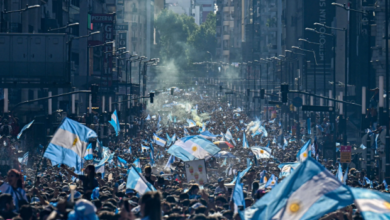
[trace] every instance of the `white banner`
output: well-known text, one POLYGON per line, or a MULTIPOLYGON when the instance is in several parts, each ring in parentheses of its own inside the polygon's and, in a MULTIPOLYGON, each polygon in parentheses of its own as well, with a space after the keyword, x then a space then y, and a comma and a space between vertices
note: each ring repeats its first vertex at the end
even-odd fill
POLYGON ((205 160, 197 160, 195 161, 191 161, 185 162, 186 173, 187 181, 189 182, 192 180, 201 185, 203 185, 207 183, 208 182, 207 177, 206 167, 205 164, 205 160))

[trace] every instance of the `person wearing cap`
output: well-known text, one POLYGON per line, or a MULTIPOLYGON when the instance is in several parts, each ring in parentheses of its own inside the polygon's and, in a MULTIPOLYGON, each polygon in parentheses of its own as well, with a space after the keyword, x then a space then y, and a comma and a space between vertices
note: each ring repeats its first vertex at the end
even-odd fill
POLYGON ((218 180, 218 185, 215 190, 214 193, 215 194, 226 194, 228 193, 228 189, 225 187, 224 182, 224 178, 220 177, 218 180))

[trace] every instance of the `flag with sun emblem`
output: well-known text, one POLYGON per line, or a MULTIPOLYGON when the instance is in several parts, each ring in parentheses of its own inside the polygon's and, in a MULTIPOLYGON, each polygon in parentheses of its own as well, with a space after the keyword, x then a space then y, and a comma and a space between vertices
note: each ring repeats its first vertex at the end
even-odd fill
POLYGON ((200 136, 187 136, 177 141, 168 149, 168 153, 183 160, 183 161, 187 161, 203 159, 210 157, 218 153, 221 150, 217 146, 210 141, 200 136))
POLYGON ((313 158, 309 157, 287 177, 253 205, 240 213, 242 220, 257 219, 269 220, 273 219, 277 219, 281 220, 286 219, 290 220, 307 219, 319 219, 326 214, 340 209, 353 203, 354 199, 349 188, 338 181, 335 176, 313 158))
POLYGON ((351 191, 355 199, 354 203, 356 204, 360 212, 362 216, 363 214, 364 219, 390 219, 390 196, 386 193, 382 193, 378 191, 374 190, 365 189, 359 188, 354 188, 350 187, 351 191))
POLYGON ((256 159, 271 158, 273 158, 272 154, 271 156, 271 152, 272 150, 270 148, 266 147, 253 146, 255 147, 250 147, 250 148, 252 152, 256 157, 256 159))
POLYGON ((158 145, 164 147, 166 144, 166 140, 160 137, 156 134, 154 134, 153 137, 154 142, 158 145))
POLYGON ((265 188, 274 188, 278 183, 278 179, 273 173, 272 175, 265 185, 264 189, 265 188))
POLYGON ((297 155, 297 161, 301 162, 305 161, 309 156, 310 158, 311 150, 310 152, 311 146, 310 147, 311 143, 311 139, 309 139, 299 151, 297 155))
POLYGON ((97 134, 92 130, 85 126, 75 121, 68 118, 65 118, 60 126, 54 135, 47 148, 43 156, 50 159, 53 165, 60 164, 65 164, 71 167, 76 168, 76 173, 81 172, 83 158, 84 158, 88 143, 90 138, 96 138, 97 134))

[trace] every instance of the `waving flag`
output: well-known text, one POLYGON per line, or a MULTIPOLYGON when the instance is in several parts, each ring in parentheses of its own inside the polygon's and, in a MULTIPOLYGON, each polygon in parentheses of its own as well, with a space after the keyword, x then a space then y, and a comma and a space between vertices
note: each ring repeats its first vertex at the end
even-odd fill
POLYGON ((190 134, 186 128, 184 128, 184 135, 189 136, 190 136, 190 134))
POLYGON ((267 178, 266 175, 267 171, 265 170, 263 170, 260 174, 260 182, 261 184, 265 184, 267 182, 267 178))
POLYGON ((309 157, 299 166, 295 170, 292 174, 287 177, 268 193, 259 200, 252 206, 240 213, 242 220, 251 219, 262 219, 266 220, 275 219, 319 219, 326 214, 340 209, 353 203, 354 199, 348 187, 339 182, 332 173, 331 173, 313 158, 309 157))
POLYGON ((250 147, 250 148, 252 152, 256 157, 257 159, 268 158, 273 158, 273 156, 271 154, 271 149, 266 147, 260 147, 256 146, 254 147, 250 147))
POLYGON ((341 182, 343 182, 343 176, 342 169, 340 163, 339 164, 338 169, 336 175, 337 179, 341 182))
POLYGON ((28 158, 29 152, 27 152, 22 156, 24 157, 18 158, 19 163, 23 165, 26 165, 27 167, 28 162, 28 158))
POLYGON ((311 132, 311 118, 307 118, 307 132, 310 136, 311 132))
POLYGON ((232 135, 229 129, 228 129, 225 135, 225 138, 229 141, 233 139, 232 135))
POLYGON ((209 140, 217 139, 216 138, 217 136, 213 134, 208 131, 206 131, 202 132, 199 136, 200 136, 209 140))
POLYGON ((243 132, 243 148, 249 148, 249 144, 247 139, 246 138, 245 132, 243 132))
POLYGON ((310 149, 311 139, 309 139, 300 150, 297 155, 297 161, 303 162, 304 161, 309 157, 310 157, 310 152, 311 154, 310 149))
POLYGON ((170 146, 172 142, 172 141, 169 135, 167 134, 169 133, 166 133, 167 141, 167 146, 170 146))
POLYGON ((268 133, 264 126, 260 126, 259 131, 260 129, 260 131, 263 135, 264 137, 268 137, 268 133))
POLYGON ((144 179, 144 177, 139 174, 137 170, 133 167, 131 167, 128 173, 127 183, 126 185, 126 189, 132 189, 137 191, 140 196, 141 196, 147 192, 152 191, 156 191, 156 190, 148 181, 144 179))
POLYGON ((390 219, 390 208, 389 210, 390 202, 390 195, 374 190, 365 189, 359 188, 351 188, 350 189, 354 198, 355 198, 354 202, 357 206, 362 216, 366 219, 390 219))
POLYGON ((273 173, 272 175, 265 185, 265 188, 273 188, 278 185, 278 179, 273 173))
POLYGON ((188 161, 202 159, 212 156, 218 153, 220 150, 217 146, 208 140, 202 137, 198 136, 189 136, 181 139, 177 141, 168 149, 168 153, 177 157, 183 160, 184 161, 188 161))
POLYGON ((136 166, 135 167, 139 173, 142 173, 140 159, 138 158, 132 163, 136 166))
POLYGON ((127 168, 127 161, 123 159, 118 156, 117 159, 117 166, 123 168, 127 168))
POLYGON ((155 143, 160 146, 164 147, 166 144, 166 140, 160 137, 156 134, 154 134, 153 137, 155 143))
POLYGON ((117 137, 119 135, 120 129, 120 125, 116 110, 115 110, 111 116, 111 120, 109 122, 113 127, 115 131, 117 137))
POLYGON ((171 139, 171 144, 175 142, 176 140, 176 134, 174 134, 171 139))
POLYGON ((348 175, 349 165, 348 165, 346 170, 344 174, 343 181, 342 180, 343 184, 344 184, 348 183, 347 182, 348 175))
POLYGON ((188 127, 191 127, 189 128, 194 127, 196 126, 196 122, 190 119, 187 119, 187 123, 189 124, 188 127))
POLYGON ((71 167, 76 168, 76 172, 81 172, 82 167, 82 163, 88 143, 89 138, 96 138, 97 134, 92 130, 85 126, 79 123, 68 118, 65 118, 60 126, 57 130, 49 144, 44 154, 44 157, 49 159, 56 164, 65 164, 71 167))
POLYGON ((93 160, 92 144, 90 143, 87 147, 85 152, 84 159, 87 160, 93 160))
POLYGON ((286 163, 283 163, 279 165, 278 164, 278 168, 282 171, 279 174, 279 178, 281 178, 289 176, 296 168, 297 167, 302 163, 299 162, 290 162, 286 163))
POLYGON ((164 170, 169 169, 173 168, 172 167, 172 163, 173 164, 175 160, 175 156, 171 155, 168 160, 166 166, 165 165, 164 170))
POLYGON ((17 135, 17 139, 21 139, 20 138, 23 132, 27 129, 31 127, 31 126, 34 122, 34 120, 24 126, 21 130, 19 134, 17 135))
MULTIPOLYGON (((245 200, 243 192, 243 183, 241 183, 240 172, 238 172, 236 179, 236 181, 233 193, 232 198, 234 202, 235 207, 243 206, 245 209, 245 200)), ((237 210, 239 209, 235 208, 235 212, 239 211, 237 210)))
POLYGON ((152 167, 155 163, 154 159, 154 155, 153 151, 151 151, 149 152, 150 160, 150 164, 152 167))

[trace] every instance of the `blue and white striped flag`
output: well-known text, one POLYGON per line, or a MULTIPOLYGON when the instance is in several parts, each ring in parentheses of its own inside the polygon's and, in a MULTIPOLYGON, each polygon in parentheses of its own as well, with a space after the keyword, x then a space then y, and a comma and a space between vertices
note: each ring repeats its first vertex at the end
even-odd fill
POLYGON ((34 122, 34 120, 24 126, 21 130, 19 134, 17 135, 17 139, 21 139, 20 138, 23 132, 27 129, 31 127, 31 126, 34 122))
POLYGON ((273 158, 272 154, 271 156, 271 152, 272 150, 270 148, 266 147, 253 146, 255 147, 250 147, 250 148, 252 152, 256 157, 257 159, 268 158, 273 158))
POLYGON ((116 110, 115 110, 111 116, 111 120, 109 122, 113 127, 115 131, 117 137, 119 135, 120 129, 120 124, 118 116, 116 110))
POLYGON ((158 145, 164 147, 166 144, 166 140, 160 137, 156 134, 154 134, 153 137, 154 142, 158 145))
POLYGON ((311 139, 309 139, 300 150, 297 155, 297 161, 301 162, 305 161, 309 156, 310 158, 311 151, 310 153, 310 149, 311 139))
POLYGON ((19 163, 23 165, 26 165, 27 167, 28 162, 28 158, 29 152, 27 152, 22 156, 24 157, 18 158, 19 163))
POLYGON ((362 216, 366 219, 375 220, 390 219, 390 196, 386 193, 382 193, 378 191, 360 188, 354 188, 350 187, 351 192, 354 198, 354 202, 358 208, 362 216))
POLYGON ((354 199, 348 187, 339 182, 335 176, 319 163, 309 156, 301 165, 297 167, 293 173, 287 177, 272 190, 264 196, 253 205, 240 213, 242 220, 257 219, 263 219, 267 220, 274 219, 319 219, 326 214, 343 208, 353 203, 354 199))
POLYGON ((57 130, 49 144, 43 156, 51 160, 53 166, 59 164, 65 164, 70 167, 74 167, 76 172, 76 173, 80 173, 83 165, 83 161, 88 143, 89 138, 96 138, 97 134, 92 130, 85 126, 79 123, 68 118, 65 118, 60 126, 57 130))
POLYGON ((164 170, 167 169, 171 169, 172 168, 172 164, 173 164, 175 160, 175 156, 171 155, 168 160, 166 166, 165 165, 164 170))
POLYGON ((84 158, 86 160, 93 160, 92 144, 91 143, 87 146, 84 158))
POLYGON ((134 167, 131 167, 128 173, 128 176, 126 185, 126 189, 131 189, 136 190, 139 195, 141 196, 147 192, 152 191, 156 191, 156 189, 141 175, 138 172, 134 167))
POLYGON ((117 159, 117 166, 121 168, 127 168, 128 166, 127 165, 127 161, 118 156, 117 159))
POLYGON ((132 163, 136 166, 135 167, 139 173, 142 173, 140 159, 138 158, 132 163))
POLYGON ((278 185, 278 177, 276 177, 273 173, 272 175, 265 185, 265 188, 273 188, 278 185))

